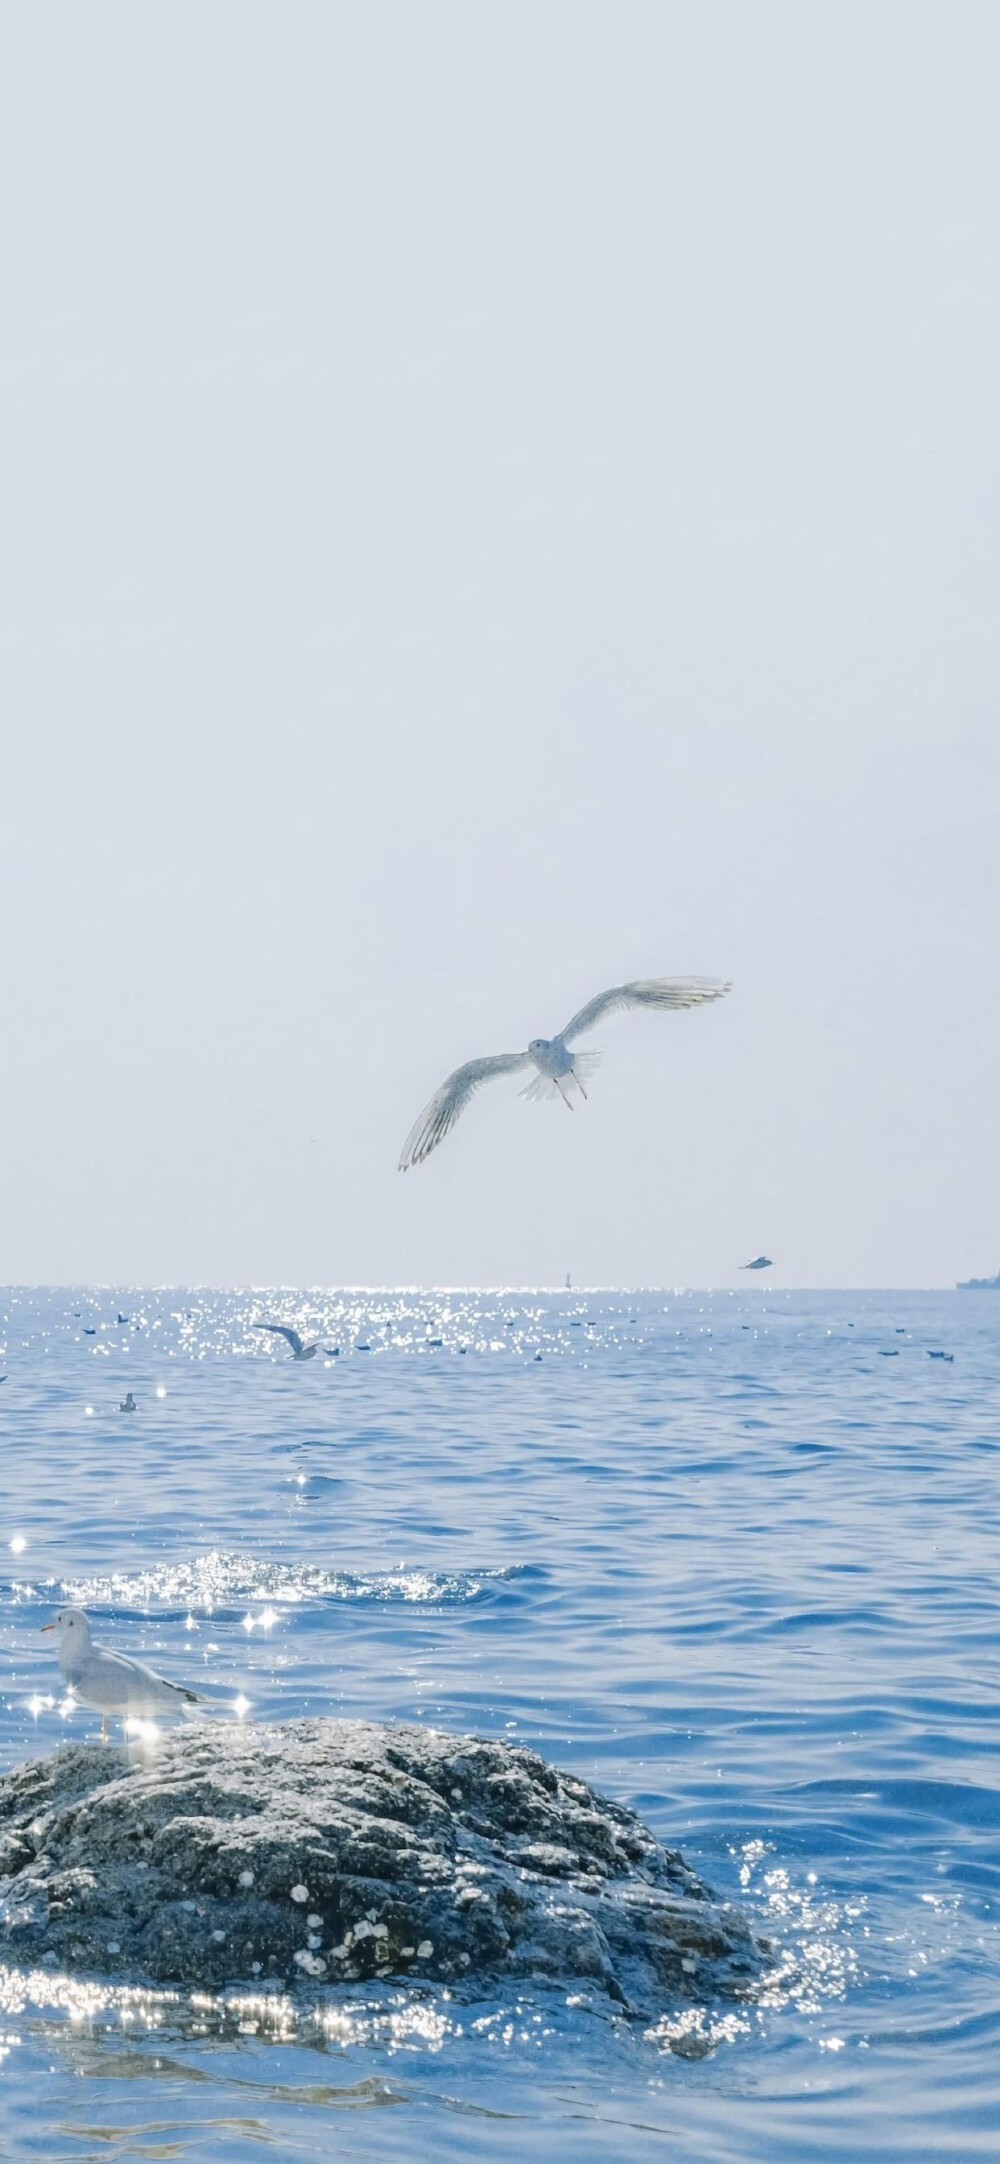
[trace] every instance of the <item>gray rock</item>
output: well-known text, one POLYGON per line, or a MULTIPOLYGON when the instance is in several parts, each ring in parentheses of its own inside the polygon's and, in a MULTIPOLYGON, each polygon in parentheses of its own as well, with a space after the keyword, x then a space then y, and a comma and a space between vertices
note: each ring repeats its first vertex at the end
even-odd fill
POLYGON ((130 1764, 122 1753, 93 1745, 67 1746, 0 1779, 0 1926, 10 1958, 111 1977, 212 1988, 235 1982, 324 1983, 406 1977, 479 1985, 517 1977, 602 1995, 645 2019, 680 2000, 751 1996, 765 1953, 736 1908, 714 1900, 676 1852, 662 1848, 636 1816, 522 1747, 406 1726, 321 1718, 257 1725, 204 1722, 166 1735, 153 1758, 130 1764))

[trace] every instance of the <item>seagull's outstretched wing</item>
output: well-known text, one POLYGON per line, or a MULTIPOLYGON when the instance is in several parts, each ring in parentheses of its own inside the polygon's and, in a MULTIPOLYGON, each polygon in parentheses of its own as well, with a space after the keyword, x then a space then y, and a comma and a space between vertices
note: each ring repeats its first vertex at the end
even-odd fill
POLYGON ((692 1007, 720 998, 731 989, 730 984, 717 980, 689 977, 639 980, 609 989, 589 1001, 572 1019, 560 1034, 565 1043, 589 1030, 610 1013, 620 1008, 635 1007, 669 1010, 692 1007))
POLYGON ((496 1077, 520 1071, 533 1064, 527 1053, 487 1057, 471 1061, 454 1071, 440 1088, 417 1120, 404 1144, 399 1163, 401 1172, 421 1162, 435 1149, 455 1124, 474 1092, 485 1082, 496 1077))
POLYGON ((300 1353, 303 1349, 303 1341, 298 1332, 291 1327, 263 1322, 255 1322, 251 1327, 282 1335, 286 1340, 294 1353, 300 1353))

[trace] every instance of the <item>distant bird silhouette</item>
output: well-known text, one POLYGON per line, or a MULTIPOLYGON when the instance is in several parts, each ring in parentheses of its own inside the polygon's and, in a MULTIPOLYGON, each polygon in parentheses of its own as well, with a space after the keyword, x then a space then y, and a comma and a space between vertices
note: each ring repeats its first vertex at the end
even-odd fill
POLYGON ((125 1413, 134 1413, 137 1409, 137 1405, 131 1390, 128 1390, 125 1397, 120 1403, 119 1410, 125 1413))
POLYGON ((941 1350, 934 1350, 928 1349, 928 1356, 933 1359, 937 1359, 952 1362, 954 1361, 954 1354, 941 1350))
POLYGON ((131 1318, 127 1315, 120 1313, 117 1314, 117 1323, 120 1325, 124 1325, 128 1323, 131 1318))
POLYGON ((749 1271, 759 1271, 772 1267, 772 1260, 764 1255, 759 1255, 740 1268, 749 1271))
POLYGON ((880 1350, 880 1357, 899 1357, 899 1352, 897 1348, 887 1349, 880 1350))
POLYGON ((477 1089, 487 1080, 534 1067, 535 1073, 522 1094, 532 1099, 561 1096, 568 1109, 573 1109, 568 1089, 576 1088, 586 1097, 584 1082, 601 1055, 572 1050, 570 1040, 585 1033, 613 1011, 627 1006, 679 1010, 719 999, 730 989, 729 984, 705 978, 637 980, 602 992, 587 1003, 553 1039, 534 1038, 523 1052, 473 1059, 457 1069, 443 1083, 419 1117, 404 1144, 399 1163, 401 1172, 424 1161, 449 1133, 477 1089))
POLYGON ((85 1327, 83 1334, 88 1335, 96 1335, 96 1327, 86 1326, 85 1327))
POLYGON ((288 1326, 263 1322, 256 1322, 251 1326, 255 1329, 267 1331, 284 1337, 291 1349, 293 1357, 296 1361, 304 1361, 313 1358, 319 1349, 318 1341, 306 1345, 297 1331, 288 1326))

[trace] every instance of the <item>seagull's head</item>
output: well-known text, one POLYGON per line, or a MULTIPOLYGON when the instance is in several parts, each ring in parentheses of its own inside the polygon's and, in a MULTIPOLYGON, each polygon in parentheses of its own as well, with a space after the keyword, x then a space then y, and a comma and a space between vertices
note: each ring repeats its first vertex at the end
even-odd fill
POLYGON ((62 1638, 76 1639, 81 1643, 90 1641, 90 1628, 88 1619, 83 1609, 72 1607, 59 1609, 51 1622, 41 1627, 43 1633, 55 1630, 62 1638))
POLYGON ((551 1047, 551 1041, 543 1039, 534 1039, 529 1042, 528 1051, 533 1058, 547 1054, 551 1047))

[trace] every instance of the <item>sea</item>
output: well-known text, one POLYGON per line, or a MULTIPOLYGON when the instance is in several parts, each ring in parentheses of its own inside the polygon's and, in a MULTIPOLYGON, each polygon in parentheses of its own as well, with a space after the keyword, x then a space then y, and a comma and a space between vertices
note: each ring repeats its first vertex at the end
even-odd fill
POLYGON ((968 2164, 1000 2154, 1000 1297, 986 1293, 787 1293, 758 1280, 736 1291, 5 1289, 0 1306, 0 1771, 96 1732, 96 1717, 68 1703, 43 1624, 64 1601, 85 1605, 101 1639, 223 1699, 230 1718, 349 1714, 519 1740, 631 1806, 775 1944, 777 1981, 758 2004, 680 2006, 649 2026, 545 1987, 305 1986, 296 1994, 151 1992, 18 1967, 0 1939, 0 2158, 110 2164, 137 2159, 243 2164, 305 2160, 619 2160, 673 2164, 968 2164), (254 1321, 290 1322, 323 1349, 304 1363, 254 1321))

